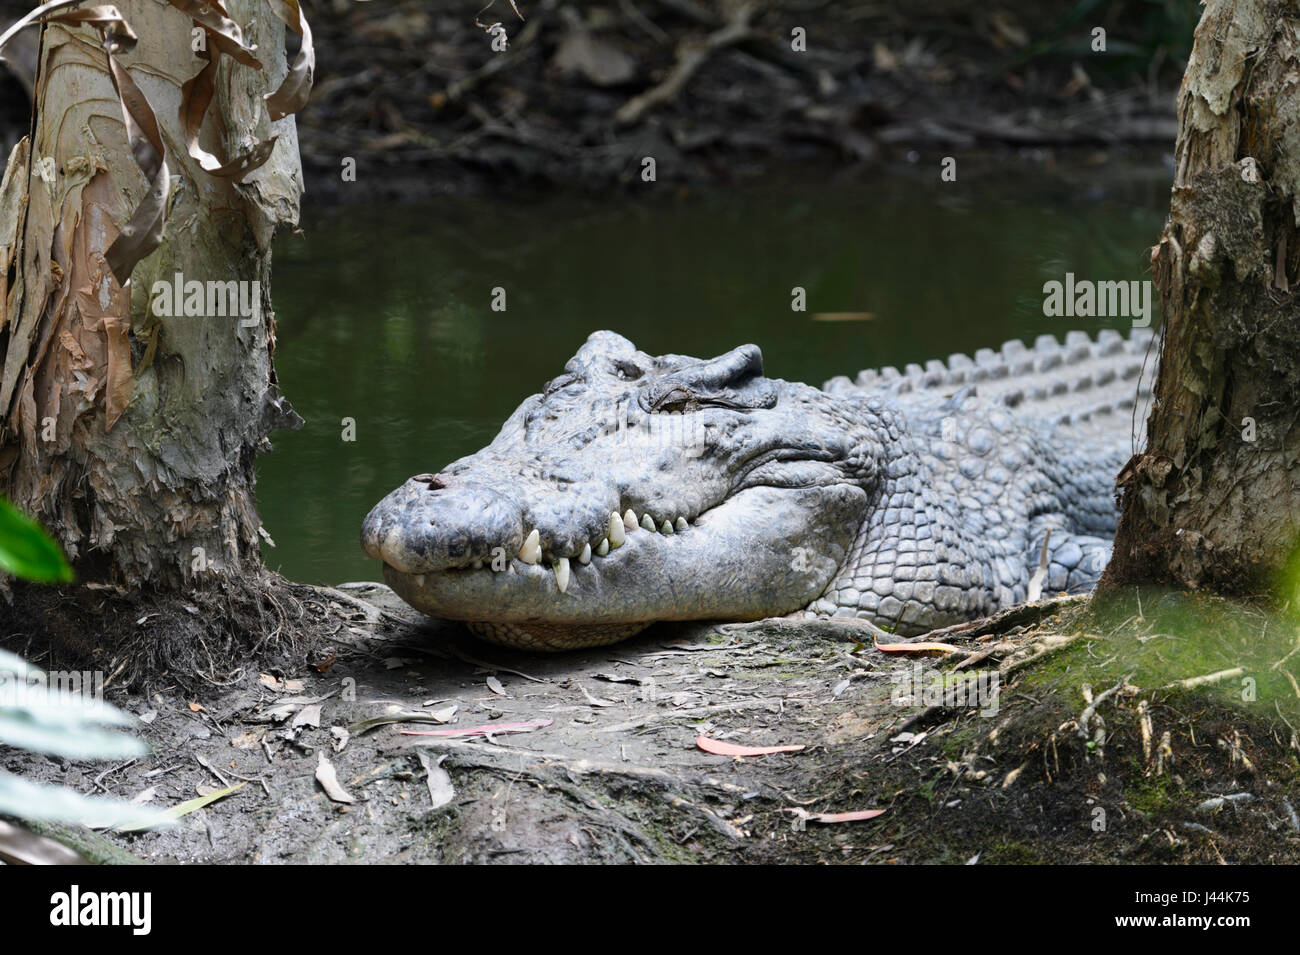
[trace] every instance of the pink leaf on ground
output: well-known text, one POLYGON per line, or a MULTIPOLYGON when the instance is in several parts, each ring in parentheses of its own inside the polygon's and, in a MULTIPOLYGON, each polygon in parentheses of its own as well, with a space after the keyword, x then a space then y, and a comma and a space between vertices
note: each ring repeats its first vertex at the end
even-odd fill
POLYGON ((916 643, 888 644, 874 643, 875 649, 882 652, 903 654, 914 653, 931 653, 936 652, 945 654, 959 652, 959 648, 950 644, 937 642, 920 642, 916 643))
POLYGON ((802 744, 792 745, 754 747, 750 746, 745 746, 717 740, 702 735, 697 738, 696 743, 701 750, 718 755, 738 757, 753 756, 800 751, 806 747, 802 744))
POLYGON ((883 809, 855 811, 836 813, 811 813, 801 808, 788 808, 783 811, 791 812, 805 820, 828 824, 833 823, 849 822, 870 820, 883 814, 888 810, 883 809))

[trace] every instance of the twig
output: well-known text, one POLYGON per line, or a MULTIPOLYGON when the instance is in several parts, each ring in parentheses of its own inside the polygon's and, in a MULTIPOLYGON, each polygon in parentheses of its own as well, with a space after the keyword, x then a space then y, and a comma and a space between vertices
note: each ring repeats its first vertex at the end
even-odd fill
POLYGON ((1244 668, 1237 667, 1200 676, 1172 682, 1162 687, 1162 689, 1173 689, 1177 688, 1190 689, 1203 685, 1244 675, 1244 668))
POLYGON ((1087 704, 1078 719, 1078 735, 1085 738, 1089 735, 1090 724, 1098 708, 1103 702, 1121 689, 1127 682, 1127 677, 1122 679, 1109 689, 1097 695, 1092 701, 1087 704))
POLYGON ((738 43, 750 36, 749 22, 754 12, 753 3, 744 3, 738 7, 726 25, 706 36, 702 41, 696 37, 687 37, 677 46, 677 61, 662 82, 625 103, 615 115, 615 124, 628 125, 638 122, 648 110, 676 98, 691 78, 715 51, 738 43))
POLYGON ((554 6, 553 0, 548 0, 524 27, 508 52, 496 54, 485 65, 448 85, 443 93, 449 101, 455 101, 501 71, 516 64, 526 53, 539 32, 546 13, 554 6))
POLYGON ((636 7, 634 0, 619 0, 619 5, 626 17, 658 42, 663 43, 669 39, 669 35, 650 20, 636 7))

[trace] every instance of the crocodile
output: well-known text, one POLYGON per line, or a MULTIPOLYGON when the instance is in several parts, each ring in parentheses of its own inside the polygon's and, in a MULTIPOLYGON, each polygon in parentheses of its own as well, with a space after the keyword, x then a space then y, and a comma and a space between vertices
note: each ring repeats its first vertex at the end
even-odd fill
POLYGON ((486 641, 540 651, 615 643, 660 620, 750 621, 773 616, 855 617, 906 636, 977 618, 1026 601, 1036 569, 1043 592, 1082 592, 1094 586, 1108 558, 1117 520, 1114 477, 1140 443, 1154 372, 1150 331, 1107 331, 1008 342, 999 349, 831 379, 823 388, 765 377, 761 349, 748 343, 711 359, 648 354, 614 331, 594 332, 557 376, 519 406, 488 446, 435 472, 412 477, 377 504, 363 521, 362 544, 399 597, 425 614, 462 622, 486 641))

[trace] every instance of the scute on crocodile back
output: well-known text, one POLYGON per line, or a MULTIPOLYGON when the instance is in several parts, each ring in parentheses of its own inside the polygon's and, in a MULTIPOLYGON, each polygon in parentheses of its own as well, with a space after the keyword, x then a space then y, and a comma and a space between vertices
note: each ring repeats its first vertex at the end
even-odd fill
POLYGON ((841 375, 826 381, 823 390, 836 395, 883 393, 905 400, 903 396, 954 392, 969 387, 987 401, 1000 402, 1026 419, 1037 419, 1056 426, 1076 429, 1082 438, 1112 431, 1113 421, 1096 419, 1117 415, 1132 422, 1130 437, 1135 445, 1143 445, 1155 375, 1155 335, 1148 329, 1135 329, 1128 339, 1110 328, 1091 338, 1085 331, 1067 331, 1064 344, 1052 335, 1039 335, 1031 348, 1017 338, 1004 343, 999 350, 981 348, 972 356, 953 354, 946 361, 930 360, 925 365, 909 364, 901 373, 895 367, 862 370, 853 380, 841 375))

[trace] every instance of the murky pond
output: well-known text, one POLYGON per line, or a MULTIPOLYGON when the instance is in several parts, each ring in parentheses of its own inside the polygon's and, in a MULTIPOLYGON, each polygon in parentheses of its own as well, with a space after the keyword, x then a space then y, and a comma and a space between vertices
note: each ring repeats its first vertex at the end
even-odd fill
POLYGON ((1045 318, 1043 284, 1071 272, 1083 280, 1142 280, 1167 207, 1167 175, 1157 155, 1126 169, 1087 166, 1047 171, 1031 164, 946 183, 917 171, 846 178, 786 177, 700 195, 661 187, 648 196, 594 202, 572 198, 537 201, 457 199, 426 205, 308 212, 304 236, 286 236, 276 247, 274 296, 278 320, 277 366, 283 389, 308 424, 299 432, 272 435, 276 450, 259 461, 259 501, 264 523, 278 546, 264 550, 268 565, 299 581, 318 583, 377 578, 380 570, 358 547, 359 525, 372 504, 411 474, 435 470, 486 443, 521 400, 555 375, 592 330, 615 329, 647 351, 710 357, 747 341, 761 346, 769 376, 820 383, 833 375, 927 359, 1074 328, 1126 327, 1129 320, 1045 318), (794 287, 806 289, 807 311, 791 310, 794 287), (505 311, 492 309, 496 288, 505 289, 505 311), (836 313, 858 313, 849 320, 824 321, 836 313))

